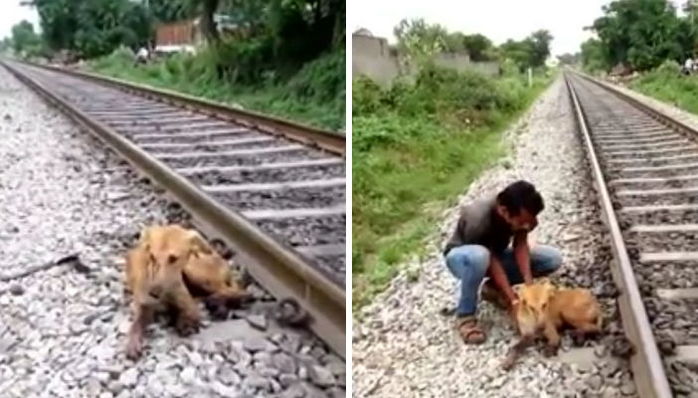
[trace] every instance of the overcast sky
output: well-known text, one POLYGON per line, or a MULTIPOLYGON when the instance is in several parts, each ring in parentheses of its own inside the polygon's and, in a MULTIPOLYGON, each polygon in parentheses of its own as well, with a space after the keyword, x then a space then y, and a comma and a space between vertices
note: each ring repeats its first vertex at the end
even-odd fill
POLYGON ((0 38, 11 35, 11 30, 12 26, 25 19, 34 24, 36 30, 38 31, 38 17, 35 9, 30 7, 19 5, 20 0, 0 0, 3 4, 0 7, 0 38))
MULTIPOLYGON (((347 3, 350 11, 350 21, 348 27, 352 32, 361 27, 367 28, 376 36, 386 37, 389 41, 394 42, 392 31, 401 19, 423 17, 427 22, 443 24, 449 31, 460 31, 467 34, 478 33, 484 34, 498 45, 510 38, 521 40, 536 29, 548 29, 554 37, 551 50, 553 55, 579 51, 581 43, 590 37, 590 32, 582 30, 602 14, 601 7, 610 0, 352 0, 347 3)), ((676 5, 686 0, 673 0, 676 5)))

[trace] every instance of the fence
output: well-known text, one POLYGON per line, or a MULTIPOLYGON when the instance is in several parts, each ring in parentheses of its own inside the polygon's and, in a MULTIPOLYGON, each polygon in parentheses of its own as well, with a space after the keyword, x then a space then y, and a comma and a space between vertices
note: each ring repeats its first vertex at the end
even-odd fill
MULTIPOLYGON (((415 69, 404 65, 398 52, 390 47, 386 39, 367 35, 354 33, 352 37, 352 79, 363 75, 373 80, 380 85, 387 85, 399 75, 410 76, 416 73, 415 69)), ((434 63, 441 66, 458 70, 476 70, 487 75, 497 75, 500 69, 498 62, 472 62, 467 54, 452 54, 442 53, 435 56, 434 63)))

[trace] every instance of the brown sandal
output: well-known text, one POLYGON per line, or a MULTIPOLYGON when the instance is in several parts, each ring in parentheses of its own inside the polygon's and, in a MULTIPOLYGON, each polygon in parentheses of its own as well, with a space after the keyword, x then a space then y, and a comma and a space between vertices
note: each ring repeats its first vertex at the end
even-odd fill
POLYGON ((465 344, 481 344, 485 342, 486 336, 482 329, 478 325, 477 320, 475 316, 469 315, 471 316, 466 316, 457 318, 456 323, 456 327, 463 340, 465 344))

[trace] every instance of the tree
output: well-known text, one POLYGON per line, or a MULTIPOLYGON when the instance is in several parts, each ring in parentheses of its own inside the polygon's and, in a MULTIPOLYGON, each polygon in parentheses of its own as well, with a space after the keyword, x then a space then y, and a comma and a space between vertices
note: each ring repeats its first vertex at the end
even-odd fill
POLYGON ((189 0, 189 4, 190 10, 194 10, 201 18, 201 24, 202 32, 209 42, 216 42, 220 41, 220 36, 214 19, 214 15, 217 11, 220 4, 220 0, 189 0))
POLYGON ((576 53, 572 54, 570 53, 567 53, 557 56, 559 62, 563 65, 577 65, 581 60, 581 53, 576 53))
POLYGON ((0 53, 5 52, 12 48, 12 41, 10 37, 6 37, 1 41, 0 42, 0 53))
POLYGON ((148 6, 148 11, 155 21, 166 23, 167 22, 172 22, 182 20, 192 16, 192 7, 189 6, 189 0, 148 0, 147 4, 148 6))
POLYGON ((583 66, 588 70, 592 71, 605 70, 611 67, 607 62, 603 45, 599 40, 592 38, 584 42, 581 46, 581 57, 583 66))
POLYGON ((664 60, 671 59, 680 61, 693 50, 696 35, 690 24, 691 15, 687 18, 678 18, 675 8, 668 0, 616 0, 603 7, 604 16, 596 19, 590 29, 597 34, 605 65, 611 67, 620 64, 625 64, 637 70, 645 70, 653 68, 661 64, 664 60))
POLYGON ((152 36, 152 20, 144 5, 128 0, 35 0, 27 4, 36 7, 39 15, 44 39, 50 48, 56 50, 64 49, 76 51, 84 57, 93 57, 110 53, 120 45, 124 45, 134 47, 145 44, 152 36))
POLYGON ((25 53, 29 55, 33 55, 41 51, 41 38, 34 32, 34 28, 32 24, 25 20, 23 20, 12 27, 11 31, 12 33, 12 47, 15 53, 25 53))
POLYGON ((500 52, 503 59, 509 59, 518 65, 520 70, 523 70, 530 67, 533 68, 544 66, 546 60, 550 54, 550 44, 554 37, 546 30, 538 30, 530 35, 522 41, 508 40, 500 46, 500 52))
POLYGON ((504 60, 508 59, 512 61, 522 70, 530 66, 531 55, 533 52, 533 44, 531 40, 527 39, 521 41, 517 41, 510 39, 503 43, 500 47, 501 56, 504 60))
POLYGON ((492 54, 493 44, 487 37, 481 34, 464 35, 464 46, 470 55, 471 60, 478 62, 479 61, 487 61, 492 59, 492 54))
POLYGON ((448 32, 444 27, 438 24, 427 24, 423 18, 410 20, 404 19, 394 28, 394 33, 398 40, 398 49, 411 61, 423 62, 429 59, 435 54, 447 49, 448 32))
POLYGON ((546 30, 538 30, 530 35, 528 39, 530 42, 529 66, 534 67, 540 67, 544 65, 546 60, 550 54, 550 44, 554 37, 546 30))

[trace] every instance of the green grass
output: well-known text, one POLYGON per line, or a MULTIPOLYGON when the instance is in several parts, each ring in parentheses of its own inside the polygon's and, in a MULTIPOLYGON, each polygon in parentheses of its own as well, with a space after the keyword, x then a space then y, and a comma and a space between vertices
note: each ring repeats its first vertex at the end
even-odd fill
POLYGON ((499 159, 506 152, 501 143, 502 131, 522 113, 549 82, 549 78, 537 77, 533 88, 526 87, 522 76, 512 76, 496 80, 473 75, 439 71, 419 76, 415 85, 399 84, 388 90, 382 90, 365 81, 354 82, 352 135, 353 139, 353 213, 352 242, 353 307, 359 309, 386 286, 409 256, 425 255, 424 240, 436 232, 444 210, 454 205, 458 196, 480 173, 499 159))
POLYGON ((692 113, 698 114, 698 76, 694 75, 690 76, 684 76, 680 74, 680 66, 674 62, 668 62, 652 71, 648 72, 633 81, 630 85, 631 88, 644 94, 675 106, 692 113))
POLYGON ((197 56, 176 55, 170 58, 157 60, 147 65, 135 66, 131 54, 124 50, 117 50, 114 54, 88 62, 88 69, 94 72, 139 83, 143 83, 221 102, 239 104, 244 108, 285 118, 322 128, 333 130, 343 129, 346 117, 345 102, 345 56, 343 51, 328 54, 307 64, 293 76, 286 79, 274 78, 273 75, 254 84, 233 83, 228 79, 220 79, 210 65, 205 53, 197 56))

